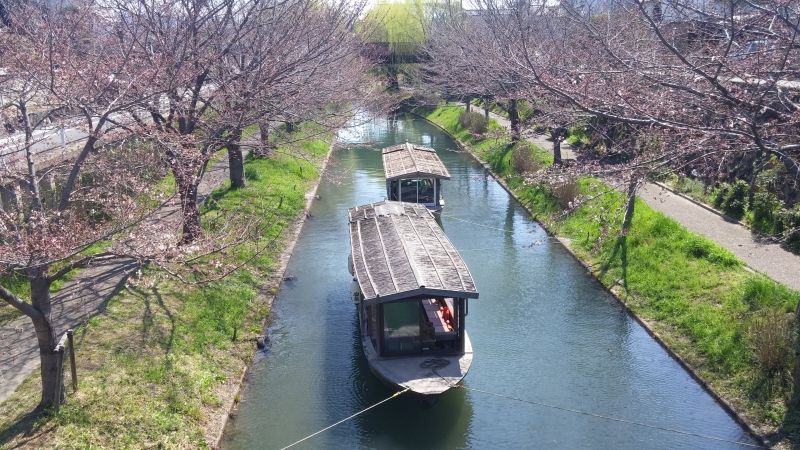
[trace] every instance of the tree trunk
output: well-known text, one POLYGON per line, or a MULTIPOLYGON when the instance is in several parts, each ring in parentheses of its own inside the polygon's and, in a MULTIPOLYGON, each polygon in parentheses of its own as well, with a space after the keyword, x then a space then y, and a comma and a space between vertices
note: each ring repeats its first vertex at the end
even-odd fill
POLYGON ((186 168, 179 168, 175 166, 177 162, 173 164, 172 169, 181 203, 181 212, 183 222, 181 244, 188 244, 193 242, 202 235, 202 231, 200 221, 197 198, 198 194, 198 183, 191 174, 193 170, 186 170, 186 168), (190 175, 186 175, 187 171, 190 175))
POLYGON ((555 165, 562 164, 561 143, 565 137, 566 133, 566 129, 563 127, 553 127, 550 131, 553 142, 553 161, 555 165))
POLYGON ((183 217, 183 223, 181 244, 188 244, 194 242, 201 234, 200 218, 198 209, 197 198, 197 186, 191 185, 180 190, 182 215, 183 217))
POLYGON ((257 148, 253 150, 253 156, 257 158, 261 158, 269 156, 271 152, 270 150, 269 135, 269 121, 263 121, 259 122, 260 138, 260 144, 257 148))
POLYGON ((626 237, 630 229, 634 213, 636 193, 636 189, 638 182, 637 178, 632 175, 628 187, 626 209, 622 225, 621 235, 626 237))
POLYGON ((491 105, 489 100, 487 98, 484 103, 484 110, 485 118, 488 119, 489 119, 490 115, 490 107, 491 105))
POLYGON ((561 140, 559 139, 554 139, 553 142, 553 164, 558 165, 562 164, 561 145, 561 140))
POLYGON ((90 135, 85 143, 83 148, 72 165, 69 175, 61 191, 61 196, 59 204, 59 209, 63 211, 67 208, 71 194, 73 191, 80 171, 84 162, 94 148, 94 146, 97 140, 95 136, 90 135))
POLYGON ((517 99, 509 99, 509 105, 508 110, 510 122, 511 130, 511 140, 512 144, 518 143, 521 138, 521 128, 519 116, 517 103, 517 99))
POLYGON ((38 314, 31 317, 36 333, 40 354, 41 393, 40 408, 48 408, 63 401, 64 397, 63 382, 63 372, 61 368, 61 355, 54 351, 57 344, 56 332, 51 321, 51 299, 49 291, 50 283, 47 279, 46 269, 39 268, 30 270, 31 302, 38 314))
POLYGON ((464 101, 465 105, 465 110, 468 112, 472 111, 471 110, 471 98, 470 96, 466 96, 464 101))
POLYGON ((243 161, 243 156, 241 148, 241 137, 242 133, 240 128, 236 128, 231 133, 230 139, 227 147, 229 160, 229 176, 232 189, 233 188, 243 188, 245 184, 243 161))
POLYGON ((400 89, 399 83, 398 72, 396 68, 393 64, 387 64, 388 91, 396 91, 400 89))

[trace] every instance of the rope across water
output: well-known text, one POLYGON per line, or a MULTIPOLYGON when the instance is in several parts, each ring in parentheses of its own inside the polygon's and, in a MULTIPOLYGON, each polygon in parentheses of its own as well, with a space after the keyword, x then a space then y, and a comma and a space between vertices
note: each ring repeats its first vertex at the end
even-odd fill
POLYGON ((410 388, 406 388, 403 390, 399 391, 388 397, 374 404, 351 415, 318 431, 282 448, 281 450, 285 450, 295 446, 309 439, 337 426, 362 414, 380 405, 401 395, 410 390, 410 388))

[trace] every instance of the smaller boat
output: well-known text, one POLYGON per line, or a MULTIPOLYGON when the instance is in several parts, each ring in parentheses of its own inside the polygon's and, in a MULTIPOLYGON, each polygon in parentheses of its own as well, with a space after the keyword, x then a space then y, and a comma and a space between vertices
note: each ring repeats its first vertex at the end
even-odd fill
POLYGON ((387 199, 391 201, 397 201, 419 203, 436 212, 441 211, 444 206, 444 201, 441 195, 441 180, 450 178, 450 174, 433 148, 407 143, 388 147, 382 149, 383 165, 386 179, 387 199))
POLYGON ((353 278, 352 295, 358 311, 362 346, 371 371, 382 381, 392 387, 409 390, 430 400, 459 383, 469 371, 473 357, 472 346, 465 327, 469 298, 479 298, 474 281, 466 265, 429 210, 421 204, 386 201, 349 209, 349 224, 351 251, 349 268, 353 278))

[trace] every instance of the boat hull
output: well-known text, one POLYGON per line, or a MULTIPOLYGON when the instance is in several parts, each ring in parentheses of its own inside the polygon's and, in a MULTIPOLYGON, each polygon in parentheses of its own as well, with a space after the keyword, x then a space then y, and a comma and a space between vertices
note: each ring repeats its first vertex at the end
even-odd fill
MULTIPOLYGON (((371 372, 386 385, 393 389, 402 390, 407 388, 416 395, 427 397, 438 396, 460 383, 466 375, 472 363, 473 357, 471 342, 465 331, 464 338, 464 352, 457 354, 440 354, 386 357, 380 356, 368 336, 363 335, 363 327, 360 326, 362 347, 371 372)), ((359 321, 363 324, 363 318, 359 307, 359 321)))

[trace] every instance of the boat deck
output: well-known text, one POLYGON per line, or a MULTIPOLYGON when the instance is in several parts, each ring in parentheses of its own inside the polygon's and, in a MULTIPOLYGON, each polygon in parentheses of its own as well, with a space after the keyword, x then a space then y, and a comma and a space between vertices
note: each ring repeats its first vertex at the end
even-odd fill
POLYGON ((423 395, 437 395, 443 393, 460 382, 466 375, 471 365, 473 357, 472 345, 465 332, 464 341, 464 353, 451 355, 426 355, 383 358, 378 356, 368 338, 362 342, 370 367, 375 375, 386 383, 404 388, 409 388, 412 392, 423 395))

